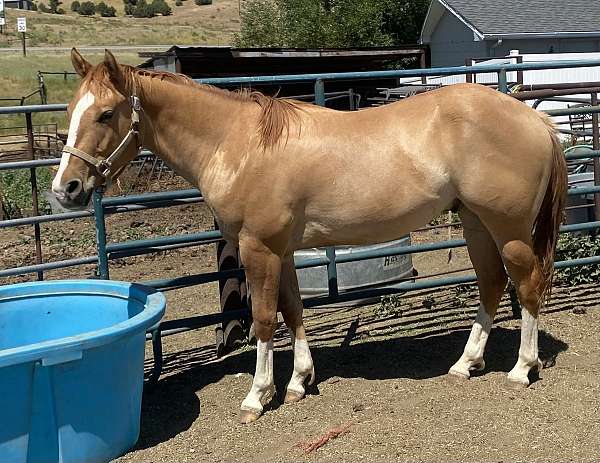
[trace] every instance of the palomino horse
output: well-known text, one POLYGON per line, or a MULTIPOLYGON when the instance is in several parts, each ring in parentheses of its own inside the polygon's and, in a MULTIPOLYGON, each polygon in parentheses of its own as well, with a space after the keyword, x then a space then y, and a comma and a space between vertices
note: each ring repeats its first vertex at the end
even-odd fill
POLYGON ((93 66, 74 49, 71 56, 75 70, 83 79, 69 108, 70 124, 67 144, 52 189, 62 205, 74 208, 87 204, 92 189, 115 177, 142 146, 154 152, 202 192, 226 239, 238 245, 252 295, 252 311, 257 337, 257 365, 251 389, 241 405, 241 422, 255 421, 274 393, 273 338, 279 309, 291 333, 294 358, 293 374, 287 386, 285 402, 296 402, 305 395, 305 380, 314 381, 314 369, 302 319, 302 307, 292 253, 300 248, 374 243, 395 239, 424 224, 448 209, 457 210, 462 218, 469 254, 477 275, 481 304, 464 352, 448 373, 468 379, 471 371, 484 368, 484 348, 509 275, 524 307, 518 361, 507 377, 514 385, 529 386, 528 372, 541 368, 538 356, 538 313, 551 288, 554 251, 567 185, 565 159, 551 122, 543 115, 502 93, 477 85, 453 85, 386 106, 353 112, 342 112, 286 99, 275 99, 258 93, 230 92, 198 84, 182 75, 142 70, 119 64, 108 50, 103 63, 93 66))

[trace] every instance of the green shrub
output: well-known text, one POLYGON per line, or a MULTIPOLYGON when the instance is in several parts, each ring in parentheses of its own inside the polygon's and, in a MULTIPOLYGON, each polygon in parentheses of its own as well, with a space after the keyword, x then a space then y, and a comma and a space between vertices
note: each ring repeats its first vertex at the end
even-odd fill
POLYGON ((96 5, 96 12, 100 14, 103 17, 115 17, 116 15, 116 11, 114 7, 110 6, 109 6, 103 1, 102 1, 96 5))
POLYGON ((212 0, 195 0, 196 5, 210 5, 212 4, 212 0))
POLYGON ((60 8, 60 5, 63 3, 59 0, 49 0, 49 9, 51 13, 56 14, 65 14, 64 9, 60 8))
POLYGON ((92 16, 96 13, 96 8, 94 3, 90 1, 85 1, 80 4, 80 5, 79 11, 77 12, 81 15, 86 16, 92 16))
POLYGON ((182 6, 183 4, 182 0, 176 0, 175 5, 178 6, 182 6))
MULTIPOLYGON (((581 258, 591 256, 600 256, 600 237, 592 237, 588 235, 579 236, 566 233, 560 235, 558 240, 555 260, 557 261, 581 258)), ((565 268, 556 271, 556 278, 559 282, 571 285, 586 283, 596 283, 600 282, 600 267, 598 264, 565 268)))
POLYGON ((106 17, 116 17, 116 10, 113 6, 109 6, 105 11, 101 13, 101 16, 106 17))
MULTIPOLYGON (((0 197, 4 214, 8 218, 16 218, 31 215, 32 207, 31 187, 29 170, 18 170, 14 171, 9 170, 5 171, 0 171, 0 197)), ((38 189, 39 210, 41 214, 50 207, 40 192, 49 190, 52 182, 52 176, 47 168, 36 169, 36 174, 38 189)))
POLYGON ((136 5, 133 11, 133 16, 139 18, 150 18, 155 16, 154 10, 151 7, 145 0, 138 0, 136 5))
POLYGON ((72 2, 71 7, 71 11, 76 12, 78 12, 80 7, 80 2, 77 0, 76 0, 72 2))
POLYGON ((172 10, 166 2, 165 0, 153 0, 152 5, 151 3, 150 7, 155 15, 157 14, 161 14, 163 16, 168 16, 172 14, 172 10))
POLYGON ((34 11, 38 11, 38 5, 34 2, 32 3, 31 4, 31 10, 34 11))
POLYGON ((39 11, 43 12, 44 13, 51 13, 51 10, 42 2, 40 2, 39 7, 39 11))

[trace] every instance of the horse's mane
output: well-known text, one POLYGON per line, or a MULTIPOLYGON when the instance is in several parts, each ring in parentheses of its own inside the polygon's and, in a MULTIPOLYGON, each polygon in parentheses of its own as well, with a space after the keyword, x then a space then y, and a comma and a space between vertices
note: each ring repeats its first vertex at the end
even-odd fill
MULTIPOLYGON (((126 65, 120 65, 123 72, 125 88, 129 91, 140 86, 139 77, 145 77, 206 91, 219 97, 256 104, 262 109, 258 123, 258 132, 260 139, 260 145, 264 148, 275 147, 285 137, 286 142, 289 135, 291 122, 299 122, 298 114, 307 103, 291 99, 273 97, 265 95, 261 92, 242 89, 231 91, 205 84, 197 83, 186 75, 174 73, 141 69, 126 65)), ((101 64, 93 68, 86 78, 89 86, 95 86, 98 92, 109 90, 111 86, 108 70, 102 62, 101 64)))

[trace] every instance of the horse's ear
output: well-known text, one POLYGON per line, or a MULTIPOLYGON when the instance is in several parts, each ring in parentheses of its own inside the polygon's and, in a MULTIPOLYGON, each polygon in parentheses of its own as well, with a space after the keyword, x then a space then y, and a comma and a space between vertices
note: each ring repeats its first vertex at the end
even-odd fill
POLYGON ((109 73, 111 79, 114 83, 118 84, 122 84, 123 80, 123 72, 121 66, 117 62, 116 58, 114 56, 109 50, 105 50, 105 54, 104 63, 109 73))
POLYGON ((86 76, 89 71, 92 67, 92 64, 87 61, 77 50, 76 48, 72 48, 71 53, 71 60, 74 68, 77 74, 82 78, 86 76))

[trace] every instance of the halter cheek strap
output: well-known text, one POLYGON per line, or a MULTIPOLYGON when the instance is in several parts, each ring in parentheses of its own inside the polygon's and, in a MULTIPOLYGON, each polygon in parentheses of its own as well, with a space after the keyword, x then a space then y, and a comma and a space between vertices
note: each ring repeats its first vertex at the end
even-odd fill
POLYGON ((111 154, 106 158, 97 158, 77 148, 68 146, 63 146, 63 152, 74 156, 93 166, 101 177, 105 178, 109 178, 111 173, 112 166, 119 157, 129 146, 133 139, 135 139, 137 152, 139 152, 141 148, 139 137, 139 126, 141 106, 140 100, 137 96, 133 95, 131 99, 132 112, 130 129, 123 139, 111 154))

